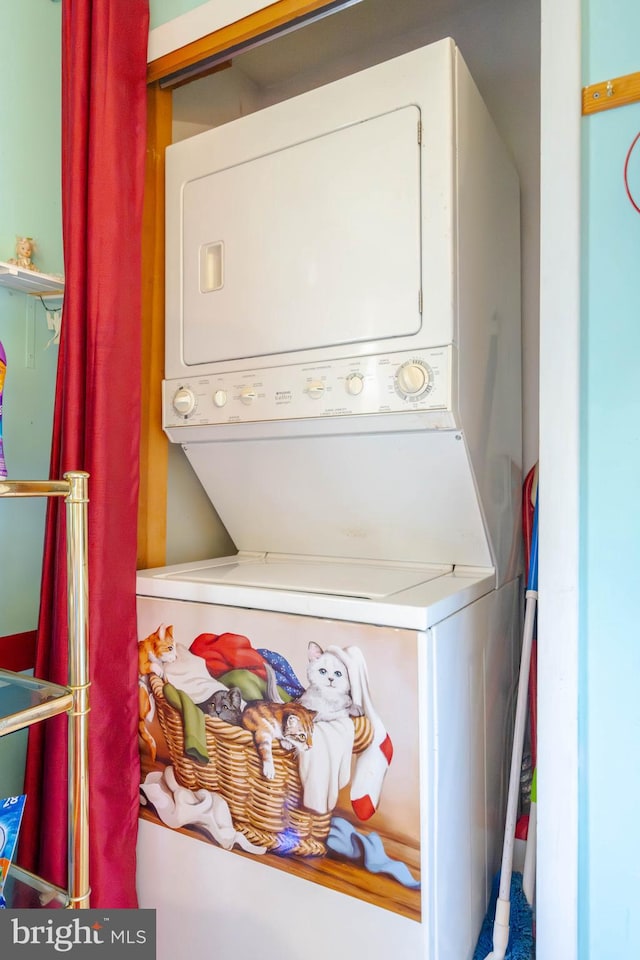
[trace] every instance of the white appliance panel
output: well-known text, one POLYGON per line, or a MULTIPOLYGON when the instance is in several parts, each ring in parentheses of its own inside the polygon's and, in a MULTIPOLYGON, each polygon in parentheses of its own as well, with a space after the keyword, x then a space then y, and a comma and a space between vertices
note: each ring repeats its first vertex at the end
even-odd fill
POLYGON ((521 479, 518 183, 514 167, 454 42, 448 38, 173 145, 167 152, 167 324, 163 424, 171 440, 183 444, 198 476, 240 550, 494 567, 498 585, 517 574, 521 479), (438 434, 456 430, 464 455, 453 454, 438 434), (222 310, 201 310, 202 303, 228 304, 222 310), (219 212, 228 240, 214 228, 219 212), (408 442, 406 434, 420 430, 423 438, 408 442))
POLYGON ((216 442, 214 456, 208 443, 189 442, 183 446, 189 460, 239 550, 387 561, 451 564, 491 568, 493 561, 462 435, 455 431, 414 432, 401 433, 310 436, 216 442))
POLYGON ((429 960, 423 949, 424 930, 421 925, 407 918, 380 910, 370 904, 355 900, 327 888, 317 887, 311 897, 304 893, 304 882, 293 874, 268 872, 263 864, 234 856, 227 851, 207 846, 181 834, 140 819, 137 852, 138 899, 140 908, 156 909, 157 915, 157 960, 172 960, 185 954, 185 929, 188 933, 189 954, 196 960, 210 956, 213 943, 239 960, 245 960, 258 955, 263 960, 351 960, 363 956, 370 960, 389 960, 390 949, 405 960, 429 960), (179 878, 166 864, 179 865, 179 878), (276 920, 280 914, 286 918, 286 922, 276 920), (323 916, 328 922, 318 924, 323 916))
MULTIPOLYGON (((325 863, 322 857, 298 863, 259 853, 238 855, 231 849, 223 849, 202 829, 166 827, 152 806, 143 813, 138 845, 138 892, 141 906, 158 909, 158 960, 169 960, 180 952, 185 922, 189 924, 191 950, 198 956, 206 954, 214 937, 218 949, 249 957, 258 941, 264 960, 327 960, 350 960, 355 956, 387 960, 390 943, 402 960, 458 960, 471 957, 498 862, 504 782, 499 773, 505 749, 509 696, 514 677, 518 598, 517 582, 485 596, 424 632, 397 630, 311 617, 272 614, 260 609, 181 602, 171 598, 173 585, 167 581, 165 598, 138 597, 139 636, 147 636, 160 622, 173 625, 177 643, 186 644, 202 632, 244 634, 255 647, 281 651, 299 674, 309 641, 345 649, 358 645, 366 659, 368 682, 377 714, 395 747, 374 815, 363 823, 350 815, 361 836, 377 832, 395 860, 404 860, 421 880, 420 890, 405 889, 387 878, 367 879, 366 867, 342 871, 339 860, 325 863), (180 883, 166 866, 179 863, 180 883)), ((158 776, 168 759, 157 726, 158 758, 153 765, 143 752, 143 775, 158 776)), ((341 794, 333 816, 342 817, 349 802, 349 793, 341 794)), ((194 794, 193 803, 202 802, 205 793, 194 794)))
POLYGON ((416 334, 420 327, 421 260, 420 146, 418 140, 420 112, 416 106, 406 107, 255 158, 183 184, 183 261, 184 359, 186 366, 416 334))
POLYGON ((189 437, 188 428, 210 425, 301 420, 422 411, 443 411, 428 424, 435 428, 456 426, 452 405, 452 381, 453 347, 445 347, 422 351, 404 352, 372 357, 352 357, 337 361, 278 366, 228 373, 224 371, 207 376, 187 377, 163 382, 163 416, 165 428, 173 440, 180 442, 189 437))
POLYGON ((169 379, 232 370, 272 365, 276 356, 286 363, 436 347, 454 342, 456 333, 456 262, 455 103, 457 83, 472 83, 466 71, 457 77, 458 53, 452 40, 447 39, 169 146, 166 156, 166 313, 165 375, 169 379), (235 296, 250 309, 235 317, 245 334, 214 317, 209 303, 230 303, 235 296), (224 211, 232 252, 219 245, 226 242, 191 205, 196 195, 215 223, 218 205, 224 211), (234 188, 229 196, 216 188, 219 204, 210 204, 205 194, 217 181, 234 188), (236 239, 242 243, 241 262, 237 258, 236 239), (423 315, 418 301, 422 289, 423 315), (212 292, 200 294, 201 285, 212 292))

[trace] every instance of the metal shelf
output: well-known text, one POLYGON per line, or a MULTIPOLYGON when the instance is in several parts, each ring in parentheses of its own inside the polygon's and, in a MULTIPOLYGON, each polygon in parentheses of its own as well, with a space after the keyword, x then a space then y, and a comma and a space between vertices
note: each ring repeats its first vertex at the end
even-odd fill
POLYGON ((64 908, 69 906, 69 896, 67 892, 43 880, 39 877, 13 863, 8 874, 3 892, 8 908, 16 909, 21 908, 44 908, 49 909, 64 908))
POLYGON ((88 752, 89 677, 88 660, 87 482, 89 474, 78 471, 68 472, 61 481, 0 481, 0 498, 45 497, 64 497, 66 506, 67 551, 67 603, 69 662, 69 684, 64 686, 0 669, 0 737, 65 712, 68 718, 68 834, 68 890, 64 891, 13 864, 8 873, 4 894, 8 907, 61 907, 88 908, 90 892, 88 867, 88 752))
POLYGON ((63 278, 21 268, 14 264, 7 262, 0 261, 0 287, 5 287, 26 293, 44 296, 63 295, 65 282, 63 278))
POLYGON ((33 678, 18 676, 13 672, 0 669, 0 737, 55 715, 66 712, 71 708, 73 701, 73 693, 70 689, 33 678))

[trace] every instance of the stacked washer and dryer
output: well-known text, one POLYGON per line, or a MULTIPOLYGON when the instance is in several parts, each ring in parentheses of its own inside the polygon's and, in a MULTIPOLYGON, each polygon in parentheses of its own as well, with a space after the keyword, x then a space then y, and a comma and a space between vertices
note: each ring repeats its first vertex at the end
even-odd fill
POLYGON ((157 909, 160 960, 182 954, 277 960, 388 960, 467 960, 471 957, 499 862, 511 698, 519 632, 521 456, 519 186, 513 165, 453 40, 444 40, 175 144, 167 150, 167 307, 163 426, 171 442, 180 444, 239 551, 236 555, 138 572, 139 638, 171 630, 180 657, 155 669, 174 688, 192 671, 183 691, 202 707, 209 747, 234 730, 245 743, 251 769, 242 782, 212 757, 195 757, 186 774, 159 706, 146 718, 158 747, 154 757, 144 748, 138 879, 140 905, 157 909), (208 677, 220 691, 234 687, 244 706, 275 699, 281 712, 312 688, 318 706, 308 749, 272 726, 273 774, 244 721, 213 718, 208 677), (348 708, 323 713, 321 683, 341 687, 348 708), (238 808, 238 792, 254 805, 253 812, 238 808), (269 671, 277 682, 277 696, 264 683, 269 671))

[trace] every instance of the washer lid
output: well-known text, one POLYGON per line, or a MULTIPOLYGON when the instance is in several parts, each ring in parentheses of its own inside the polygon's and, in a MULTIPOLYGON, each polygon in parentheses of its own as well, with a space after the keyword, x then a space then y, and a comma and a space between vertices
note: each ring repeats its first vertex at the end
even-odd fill
POLYGON ((451 565, 421 565, 389 564, 341 561, 282 555, 247 556, 240 554, 221 563, 195 567, 185 567, 182 571, 169 574, 170 580, 223 584, 368 599, 383 599, 452 572, 451 565))
POLYGON ((304 556, 241 553, 234 556, 152 569, 136 573, 138 598, 149 597, 164 598, 167 602, 182 601, 238 607, 402 628, 426 630, 492 591, 495 586, 495 571, 491 569, 456 568, 452 571, 447 566, 346 561, 304 556))

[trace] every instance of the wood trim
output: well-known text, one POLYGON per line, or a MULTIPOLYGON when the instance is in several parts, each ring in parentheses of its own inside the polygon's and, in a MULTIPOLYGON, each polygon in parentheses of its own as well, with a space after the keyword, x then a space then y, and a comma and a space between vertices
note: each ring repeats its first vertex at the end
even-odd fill
POLYGON ((138 569, 164 565, 166 556, 166 531, 168 442, 161 428, 162 419, 160 386, 164 373, 164 313, 165 193, 164 188, 165 150, 172 140, 172 93, 156 84, 148 86, 147 105, 147 148, 142 243, 142 327, 140 477, 138 517, 138 569))
POLYGON ((584 87, 582 93, 582 114, 587 115, 626 105, 640 101, 640 72, 633 73, 584 87))
POLYGON ((26 671, 34 668, 35 664, 36 630, 0 637, 0 668, 16 672, 26 671))
POLYGON ((185 46, 148 63, 147 82, 153 83, 221 53, 243 44, 301 17, 305 16, 332 4, 333 0, 278 0, 278 1, 185 46))

